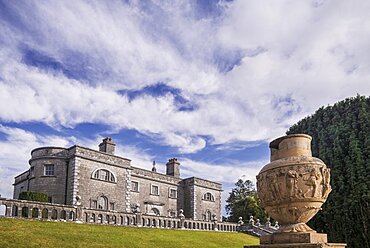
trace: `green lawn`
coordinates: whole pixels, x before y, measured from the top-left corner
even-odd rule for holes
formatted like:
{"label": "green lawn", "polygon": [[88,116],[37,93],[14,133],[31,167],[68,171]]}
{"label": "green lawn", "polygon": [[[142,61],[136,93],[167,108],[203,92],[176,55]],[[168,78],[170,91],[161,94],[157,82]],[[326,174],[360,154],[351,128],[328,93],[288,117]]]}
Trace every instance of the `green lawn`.
{"label": "green lawn", "polygon": [[241,248],[245,245],[250,244],[259,244],[259,239],[252,236],[240,233],[230,233],[201,231],[179,230],[173,230],[145,228],[135,228],[107,226],[45,221],[0,218],[0,247],[102,247],[141,248],[148,247],[152,248],[165,247],[172,248],[199,247],[203,248],[210,247],[218,247],[222,248],[229,247]]}

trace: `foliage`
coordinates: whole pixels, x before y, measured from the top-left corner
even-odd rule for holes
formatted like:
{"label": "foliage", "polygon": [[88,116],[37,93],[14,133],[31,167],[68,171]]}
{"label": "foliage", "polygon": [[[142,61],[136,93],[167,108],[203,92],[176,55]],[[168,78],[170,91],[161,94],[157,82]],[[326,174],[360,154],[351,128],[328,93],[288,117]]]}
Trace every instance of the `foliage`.
{"label": "foliage", "polygon": [[43,202],[48,202],[48,196],[46,194],[38,192],[34,192],[29,191],[25,192],[21,192],[19,196],[19,199],[22,200],[34,201]]}
{"label": "foliage", "polygon": [[300,121],[289,129],[287,134],[300,133],[305,133],[313,136],[312,145],[312,149],[313,155],[323,160],[331,170],[331,181],[332,191],[327,201],[323,206],[323,210],[318,213],[309,223],[316,230],[322,232],[328,232],[331,242],[341,242],[345,241],[349,247],[370,247],[370,97],[358,96],[357,97],[346,99],[331,106],[323,107],[316,111],[314,115],[308,117]]}
{"label": "foliage", "polygon": [[26,247],[107,247],[134,248],[150,247],[155,248],[184,248],[201,247],[208,248],[243,247],[243,245],[256,245],[260,242],[258,238],[242,233],[236,233],[186,230],[171,230],[151,228],[123,227],[105,225],[83,224],[17,219],[0,218],[0,247],[13,247],[17,248]]}
{"label": "foliage", "polygon": [[227,204],[225,207],[226,211],[229,216],[227,220],[229,221],[236,222],[238,221],[239,217],[243,217],[244,222],[248,220],[251,215],[259,219],[263,222],[267,221],[266,220],[266,215],[264,211],[260,205],[260,202],[253,184],[250,180],[243,181],[241,178],[235,184],[236,187],[232,189],[229,196],[227,200],[226,199]]}

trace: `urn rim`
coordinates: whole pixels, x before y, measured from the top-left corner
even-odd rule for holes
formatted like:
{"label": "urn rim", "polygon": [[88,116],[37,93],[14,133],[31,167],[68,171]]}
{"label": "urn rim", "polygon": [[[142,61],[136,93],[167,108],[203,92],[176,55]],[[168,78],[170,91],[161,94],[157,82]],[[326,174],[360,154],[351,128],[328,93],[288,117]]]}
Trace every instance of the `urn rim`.
{"label": "urn rim", "polygon": [[279,145],[283,140],[293,138],[300,137],[309,139],[311,142],[312,138],[310,135],[306,134],[288,134],[290,135],[285,135],[278,138],[277,138],[269,143],[269,148],[271,148],[278,149]]}

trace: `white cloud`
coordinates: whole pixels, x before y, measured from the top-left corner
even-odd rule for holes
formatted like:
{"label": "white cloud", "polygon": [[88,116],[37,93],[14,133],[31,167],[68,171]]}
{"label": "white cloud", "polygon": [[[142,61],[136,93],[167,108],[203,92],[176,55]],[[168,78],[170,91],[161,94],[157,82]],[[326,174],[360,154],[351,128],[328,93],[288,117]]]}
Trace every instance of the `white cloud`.
{"label": "white cloud", "polygon": [[269,162],[264,160],[258,161],[247,161],[249,162],[231,161],[230,163],[214,164],[199,161],[195,161],[190,159],[184,158],[180,158],[179,160],[181,163],[181,169],[182,177],[190,177],[194,176],[209,180],[214,181],[221,183],[232,184],[236,183],[238,179],[242,176],[244,180],[250,180],[253,182],[257,182],[255,177],[263,166]]}
{"label": "white cloud", "polygon": [[5,139],[0,141],[0,188],[2,196],[8,197],[12,197],[14,177],[29,168],[28,160],[30,159],[30,153],[32,149],[42,146],[56,146],[67,147],[75,141],[74,137],[66,138],[53,135],[39,135],[22,129],[4,126],[5,125],[0,125],[0,133],[5,135]]}
{"label": "white cloud", "polygon": [[181,166],[181,174],[183,178],[195,176],[201,178],[222,183],[223,187],[223,190],[221,198],[222,200],[222,214],[226,216],[225,208],[226,200],[229,196],[229,194],[234,186],[234,185],[240,178],[244,180],[251,180],[256,186],[256,176],[259,172],[262,167],[268,163],[268,160],[254,161],[243,162],[237,161],[232,161],[229,163],[215,164],[211,164],[199,161],[195,161],[190,159],[184,158],[180,158]]}
{"label": "white cloud", "polygon": [[[246,141],[265,141],[284,134],[286,129],[301,118],[314,112],[317,108],[357,94],[370,95],[368,84],[370,60],[366,52],[370,47],[370,20],[368,16],[370,3],[357,0],[356,4],[346,1],[301,2],[297,1],[235,1],[226,5],[224,14],[215,18],[200,18],[195,14],[194,5],[189,3],[155,1],[147,7],[137,2],[127,5],[116,2],[43,2],[18,4],[13,6],[27,28],[21,29],[11,29],[5,21],[0,21],[2,47],[0,51],[0,120],[17,122],[30,121],[40,121],[57,128],[61,126],[71,127],[84,122],[109,124],[112,129],[130,128],[154,137],[165,144],[175,147],[182,153],[192,153],[205,148],[207,142],[218,144]],[[57,60],[64,66],[76,65],[85,70],[88,76],[89,85],[84,79],[73,80],[58,72],[31,67],[22,63],[21,45],[40,51]],[[156,97],[145,95],[130,101],[127,97],[116,93],[117,89],[138,89],[161,81],[180,89],[185,98],[197,108],[190,112],[178,111],[172,94]],[[230,72],[218,72],[215,55],[229,56],[228,51],[252,51],[258,49],[264,52],[244,57]]]}

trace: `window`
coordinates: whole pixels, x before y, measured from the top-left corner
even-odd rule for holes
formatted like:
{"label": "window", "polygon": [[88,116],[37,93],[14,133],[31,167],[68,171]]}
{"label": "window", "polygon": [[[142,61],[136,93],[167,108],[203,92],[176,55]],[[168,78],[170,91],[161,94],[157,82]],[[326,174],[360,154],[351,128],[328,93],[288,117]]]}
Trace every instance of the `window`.
{"label": "window", "polygon": [[92,200],[92,202],[91,207],[95,209],[97,208],[97,200]]}
{"label": "window", "polygon": [[100,197],[99,198],[97,202],[98,204],[98,209],[107,210],[108,206],[108,201],[106,197],[102,196]]}
{"label": "window", "polygon": [[114,175],[111,171],[104,169],[99,169],[95,171],[94,170],[92,177],[92,178],[104,181],[112,182],[116,182],[116,180]]}
{"label": "window", "polygon": [[34,177],[34,167],[32,167],[34,166],[30,167],[30,177]]}
{"label": "window", "polygon": [[210,193],[208,192],[204,194],[203,199],[203,200],[210,201],[215,201],[214,198],[214,196]]}
{"label": "window", "polygon": [[47,164],[49,165],[44,165],[44,175],[47,176],[54,176],[54,165],[52,164]]}
{"label": "window", "polygon": [[159,187],[155,185],[151,185],[151,194],[153,195],[157,195],[158,197],[159,193]]}
{"label": "window", "polygon": [[114,210],[114,203],[111,202],[110,205],[110,210]]}
{"label": "window", "polygon": [[208,209],[206,212],[206,220],[208,221],[212,221],[212,215],[210,211]]}
{"label": "window", "polygon": [[175,189],[171,189],[173,188],[169,189],[169,198],[177,198],[177,190]]}
{"label": "window", "polygon": [[48,203],[52,203],[52,197],[49,196],[48,199]]}
{"label": "window", "polygon": [[152,208],[150,214],[153,215],[159,216],[160,215],[160,211],[156,208]]}
{"label": "window", "polygon": [[131,191],[135,192],[139,192],[139,183],[135,181],[132,181],[131,184]]}

